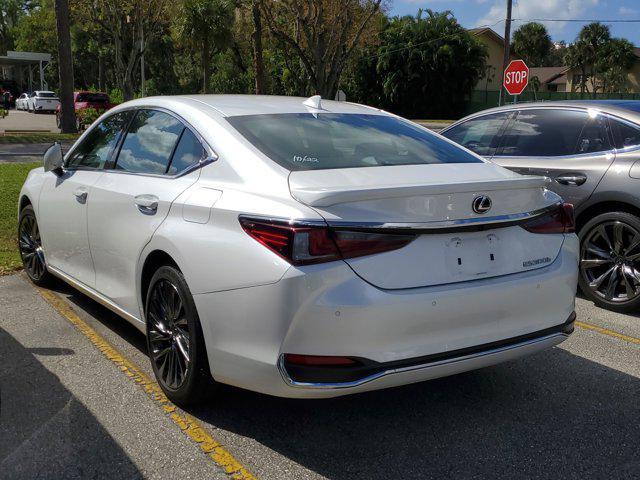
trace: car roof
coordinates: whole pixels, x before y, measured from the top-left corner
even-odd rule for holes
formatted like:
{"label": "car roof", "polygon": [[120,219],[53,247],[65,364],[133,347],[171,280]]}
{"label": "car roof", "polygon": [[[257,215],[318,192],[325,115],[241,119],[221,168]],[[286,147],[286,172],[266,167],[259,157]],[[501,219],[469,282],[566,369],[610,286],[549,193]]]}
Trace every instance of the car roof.
{"label": "car roof", "polygon": [[477,112],[468,116],[460,121],[489,113],[494,113],[506,111],[511,111],[519,109],[538,108],[582,108],[593,109],[629,120],[640,124],[640,100],[574,100],[572,101],[555,101],[527,102],[505,105]]}
{"label": "car roof", "polygon": [[[303,104],[308,98],[301,97],[258,95],[183,95],[181,96],[169,96],[147,97],[128,102],[122,105],[141,106],[156,106],[169,108],[177,102],[193,107],[194,103],[208,106],[215,110],[224,117],[247,115],[289,113],[311,113],[318,111]],[[385,114],[381,110],[353,103],[327,100],[322,99],[321,104],[321,110],[331,113]]]}

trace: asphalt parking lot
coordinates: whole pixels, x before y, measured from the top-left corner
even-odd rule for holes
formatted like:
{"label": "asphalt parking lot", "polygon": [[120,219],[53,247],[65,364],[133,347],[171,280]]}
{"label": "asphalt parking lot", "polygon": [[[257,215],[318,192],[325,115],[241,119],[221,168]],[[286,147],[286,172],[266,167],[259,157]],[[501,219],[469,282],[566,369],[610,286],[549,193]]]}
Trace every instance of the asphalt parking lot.
{"label": "asphalt parking lot", "polygon": [[185,413],[170,404],[158,392],[144,348],[144,338],[137,330],[93,301],[65,286],[55,292],[35,290],[22,274],[0,277],[0,477],[4,479],[45,478],[256,478],[270,479],[511,478],[640,478],[640,317],[606,312],[579,298],[576,306],[580,324],[571,338],[560,346],[525,359],[451,377],[405,387],[330,400],[306,401],[280,399],[225,387],[206,403]]}

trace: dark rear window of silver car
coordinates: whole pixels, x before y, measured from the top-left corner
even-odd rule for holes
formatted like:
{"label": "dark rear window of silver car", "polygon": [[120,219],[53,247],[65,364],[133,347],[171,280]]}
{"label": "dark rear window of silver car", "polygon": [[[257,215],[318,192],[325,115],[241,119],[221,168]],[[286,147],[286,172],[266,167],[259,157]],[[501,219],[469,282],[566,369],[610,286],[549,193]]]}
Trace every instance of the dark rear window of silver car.
{"label": "dark rear window of silver car", "polygon": [[227,118],[231,125],[264,154],[288,170],[311,170],[399,165],[453,163],[481,163],[480,159],[446,140],[398,118],[381,115],[320,113],[293,113],[238,116]]}

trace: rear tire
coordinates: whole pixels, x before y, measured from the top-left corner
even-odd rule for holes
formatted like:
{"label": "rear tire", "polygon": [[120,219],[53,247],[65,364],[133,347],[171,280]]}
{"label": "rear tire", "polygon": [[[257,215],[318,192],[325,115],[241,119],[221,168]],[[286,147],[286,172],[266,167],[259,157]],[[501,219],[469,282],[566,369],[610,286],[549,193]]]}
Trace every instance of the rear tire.
{"label": "rear tire", "polygon": [[579,284],[584,295],[600,307],[617,312],[626,313],[640,310],[640,219],[634,215],[626,212],[609,212],[595,217],[586,223],[579,232],[580,244],[580,261]]}
{"label": "rear tire", "polygon": [[39,286],[44,287],[51,286],[55,280],[52,274],[47,271],[37,220],[32,205],[28,205],[20,211],[18,226],[18,246],[25,272],[33,283]]}
{"label": "rear tire", "polygon": [[211,375],[201,326],[193,298],[182,273],[174,266],[167,265],[159,268],[154,274],[150,281],[146,299],[145,311],[147,334],[147,349],[155,376],[161,388],[171,401],[182,406],[190,405],[200,401],[215,383]]}

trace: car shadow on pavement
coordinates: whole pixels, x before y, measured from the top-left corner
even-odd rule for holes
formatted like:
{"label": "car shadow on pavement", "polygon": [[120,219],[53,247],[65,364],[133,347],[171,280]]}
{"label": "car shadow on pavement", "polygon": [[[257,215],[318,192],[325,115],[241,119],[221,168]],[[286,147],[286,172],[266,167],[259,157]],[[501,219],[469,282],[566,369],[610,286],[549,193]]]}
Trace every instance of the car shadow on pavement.
{"label": "car shadow on pavement", "polygon": [[58,282],[53,290],[62,295],[73,305],[77,307],[79,312],[85,312],[109,329],[146,356],[147,352],[145,336],[130,323],[97,302],[70,286],[62,282]]}
{"label": "car shadow on pavement", "polygon": [[481,370],[398,388],[327,400],[285,400],[228,388],[210,404],[197,407],[190,413],[213,426],[251,438],[310,470],[330,479],[449,478],[628,478],[640,474],[638,451],[640,443],[640,383],[638,379],[575,355],[558,347],[531,357]]}
{"label": "car shadow on pavement", "polygon": [[137,478],[141,474],[122,449],[87,408],[81,403],[62,385],[57,376],[44,367],[35,355],[58,356],[62,357],[76,354],[73,350],[64,348],[52,348],[45,346],[27,349],[6,331],[0,328],[0,389],[0,476],[3,480],[44,478],[69,479],[100,478]]}

